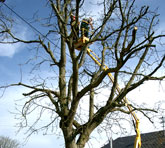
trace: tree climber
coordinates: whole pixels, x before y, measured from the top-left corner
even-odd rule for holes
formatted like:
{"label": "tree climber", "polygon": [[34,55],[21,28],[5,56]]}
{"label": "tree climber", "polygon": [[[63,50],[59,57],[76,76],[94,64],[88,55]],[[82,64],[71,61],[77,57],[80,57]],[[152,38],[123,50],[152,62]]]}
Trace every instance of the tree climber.
{"label": "tree climber", "polygon": [[[81,23],[81,36],[84,37],[82,36],[88,37],[89,29],[91,26],[92,31],[94,29],[93,26],[92,18],[91,17],[89,18],[84,18]],[[89,26],[90,24],[90,27]]]}
{"label": "tree climber", "polygon": [[79,21],[77,25],[76,22],[76,16],[72,14],[71,15],[71,21],[70,25],[71,23],[71,28],[74,35],[73,39],[76,40],[74,39],[78,40],[79,36],[80,23]]}
{"label": "tree climber", "polygon": [[0,2],[5,2],[5,0],[0,0]]}

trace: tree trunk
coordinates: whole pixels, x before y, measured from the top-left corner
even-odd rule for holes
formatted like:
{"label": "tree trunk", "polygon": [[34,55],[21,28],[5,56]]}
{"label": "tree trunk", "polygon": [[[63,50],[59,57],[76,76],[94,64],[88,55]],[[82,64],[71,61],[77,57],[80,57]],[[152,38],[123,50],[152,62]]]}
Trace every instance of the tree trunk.
{"label": "tree trunk", "polygon": [[89,139],[89,135],[87,131],[85,131],[82,133],[80,135],[78,139],[79,140],[75,140],[78,138],[76,137],[73,138],[72,136],[73,134],[71,133],[73,132],[68,129],[67,131],[66,128],[63,132],[65,141],[65,148],[84,148],[85,146],[85,145]]}
{"label": "tree trunk", "polygon": [[84,148],[85,147],[85,143],[80,145],[81,144],[77,144],[74,142],[65,142],[65,148]]}
{"label": "tree trunk", "polygon": [[65,148],[79,148],[81,147],[78,147],[76,143],[74,142],[69,142],[67,143],[66,141],[65,146]]}

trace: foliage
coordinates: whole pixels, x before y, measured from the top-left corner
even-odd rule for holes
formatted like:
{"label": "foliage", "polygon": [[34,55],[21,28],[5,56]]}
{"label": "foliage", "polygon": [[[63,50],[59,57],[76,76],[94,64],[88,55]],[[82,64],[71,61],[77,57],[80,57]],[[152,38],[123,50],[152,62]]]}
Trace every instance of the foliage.
{"label": "foliage", "polygon": [[19,145],[21,145],[17,142],[19,141],[13,140],[12,139],[8,137],[0,136],[0,148],[19,148]]}

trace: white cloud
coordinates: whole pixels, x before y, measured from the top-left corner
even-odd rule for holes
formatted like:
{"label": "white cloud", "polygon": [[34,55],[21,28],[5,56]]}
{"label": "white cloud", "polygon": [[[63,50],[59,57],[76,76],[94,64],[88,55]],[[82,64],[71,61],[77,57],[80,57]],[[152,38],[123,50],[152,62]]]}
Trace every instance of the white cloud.
{"label": "white cloud", "polygon": [[156,81],[148,81],[150,82],[146,82],[138,88],[129,93],[128,97],[135,102],[137,102],[139,104],[144,103],[150,106],[152,106],[157,102],[162,100],[165,99],[165,83],[163,80],[162,82]]}
{"label": "white cloud", "polygon": [[64,147],[64,143],[63,138],[61,138],[57,139],[54,135],[48,135],[44,136],[40,134],[36,135],[34,135],[30,137],[29,141],[27,143],[24,147],[25,148],[44,148],[48,147],[51,148],[55,147],[58,148],[62,148]]}
{"label": "white cloud", "polygon": [[[160,104],[162,109],[165,108],[165,83],[163,80],[161,83],[157,81],[150,81],[145,83],[138,88],[131,92],[130,93],[127,97],[132,101],[138,104],[139,105],[143,103],[145,103],[145,107],[153,109],[154,108],[157,102],[161,101],[162,103]],[[162,130],[162,128],[160,122],[161,121],[160,118],[163,114],[159,111],[163,111],[161,109],[157,111],[159,112],[157,113],[156,113],[153,119],[154,125],[145,117],[142,114],[138,113],[137,112],[138,117],[140,120],[140,131],[143,133],[151,132],[157,130]],[[164,114],[165,116],[165,111]]]}
{"label": "white cloud", "polygon": [[38,147],[39,148],[43,148],[47,147],[52,148],[55,146],[60,147],[58,148],[63,147],[64,142],[63,139],[64,138],[58,138],[54,135],[45,135],[45,136],[41,133],[35,134],[30,137],[26,143],[24,143],[26,141],[27,135],[24,134],[25,130],[20,131],[17,135],[18,127],[15,127],[18,122],[15,118],[14,120],[14,114],[9,113],[12,112],[16,112],[15,109],[15,103],[19,103],[21,101],[16,102],[14,101],[23,98],[22,93],[23,92],[27,92],[27,89],[23,88],[12,87],[12,88],[7,89],[3,97],[4,98],[0,98],[0,118],[1,116],[0,125],[0,136],[8,136],[12,139],[15,139],[19,141],[21,145],[23,144],[23,148],[34,148]]}
{"label": "white cloud", "polygon": [[7,44],[0,45],[0,56],[4,56],[11,57],[16,53],[18,52],[21,46],[20,43],[16,43],[18,44],[13,44],[5,45]]}
{"label": "white cloud", "polygon": [[[22,49],[24,48],[24,44],[22,43],[16,43],[14,44],[0,44],[0,56],[2,56],[11,57]],[[14,31],[18,33],[14,34],[21,39],[25,40],[27,35],[27,29],[23,26],[18,25],[14,30],[16,30]],[[13,40],[11,39],[6,39],[3,41],[7,41],[9,42]]]}

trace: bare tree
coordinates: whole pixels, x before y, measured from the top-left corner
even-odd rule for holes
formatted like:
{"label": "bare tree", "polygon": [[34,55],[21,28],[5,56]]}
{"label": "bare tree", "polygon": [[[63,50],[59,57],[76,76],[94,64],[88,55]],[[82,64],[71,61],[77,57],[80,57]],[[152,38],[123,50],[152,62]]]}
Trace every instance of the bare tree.
{"label": "bare tree", "polygon": [[6,137],[0,136],[0,148],[19,148],[19,144],[20,145],[16,140],[13,140],[8,137]]}
{"label": "bare tree", "polygon": [[[148,6],[144,6],[140,8],[136,7],[135,0],[102,0],[97,3],[102,9],[95,22],[96,26],[94,32],[90,35],[88,43],[87,41],[78,53],[75,48],[75,32],[71,31],[70,20],[71,14],[75,13],[76,25],[89,12],[85,12],[84,5],[85,0],[47,0],[47,6],[51,9],[47,19],[43,19],[47,30],[47,34],[41,35],[37,38],[33,40],[24,40],[18,37],[12,31],[8,26],[3,25],[1,34],[6,35],[12,38],[12,43],[23,42],[21,43],[37,45],[34,51],[36,51],[34,68],[32,69],[33,79],[26,83],[21,79],[19,83],[8,85],[28,88],[29,92],[23,93],[26,100],[21,111],[22,118],[21,127],[26,128],[30,134],[41,130],[45,130],[45,135],[48,131],[57,132],[56,129],[60,128],[63,134],[66,148],[83,148],[89,140],[91,134],[97,127],[103,123],[108,116],[108,122],[114,119],[113,112],[115,116],[120,112],[127,114],[131,114],[125,107],[124,97],[130,92],[138,87],[146,81],[153,80],[163,80],[165,76],[164,73],[160,75],[158,72],[162,70],[165,56],[163,47],[156,45],[163,45],[161,40],[165,35],[154,32],[158,23],[158,15],[154,12],[150,11]],[[95,45],[95,51],[101,63],[100,67],[95,64],[87,55],[89,44]],[[151,111],[152,109],[143,108],[132,104],[133,109],[142,112],[146,116],[145,111]],[[108,72],[112,74],[114,78],[113,84],[107,76]],[[49,72],[48,76],[42,75],[42,71],[46,68]],[[118,94],[116,90],[119,84],[122,84],[122,89]],[[106,90],[105,97],[101,96],[101,92]],[[29,122],[29,119],[36,117],[33,123]],[[104,71],[105,63],[109,67]],[[44,118],[47,120],[47,123],[42,122]],[[81,103],[86,102],[85,108]],[[3,40],[1,43],[10,43]]]}

